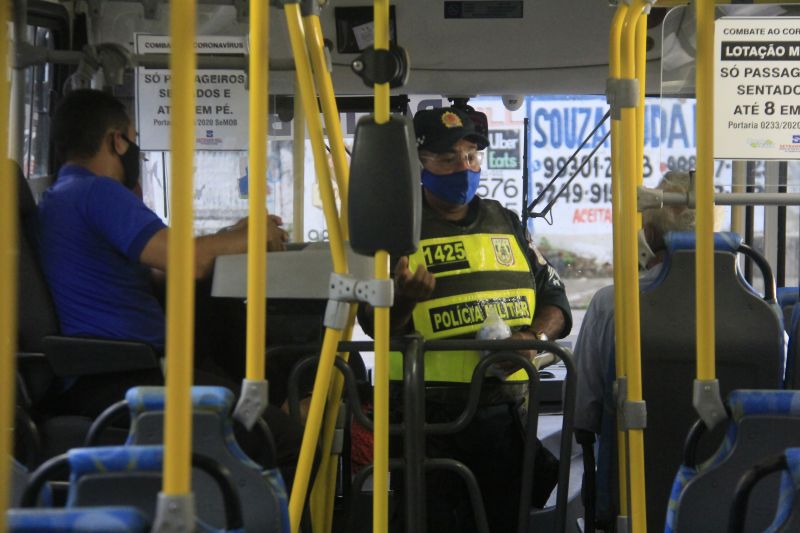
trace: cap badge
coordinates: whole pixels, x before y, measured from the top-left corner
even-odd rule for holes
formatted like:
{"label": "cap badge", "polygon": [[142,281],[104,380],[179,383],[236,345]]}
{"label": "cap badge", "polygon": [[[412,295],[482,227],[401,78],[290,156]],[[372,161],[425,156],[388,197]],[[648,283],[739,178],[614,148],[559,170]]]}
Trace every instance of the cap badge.
{"label": "cap badge", "polygon": [[445,111],[441,116],[441,120],[443,124],[446,128],[463,127],[463,124],[460,117],[457,114],[450,111]]}

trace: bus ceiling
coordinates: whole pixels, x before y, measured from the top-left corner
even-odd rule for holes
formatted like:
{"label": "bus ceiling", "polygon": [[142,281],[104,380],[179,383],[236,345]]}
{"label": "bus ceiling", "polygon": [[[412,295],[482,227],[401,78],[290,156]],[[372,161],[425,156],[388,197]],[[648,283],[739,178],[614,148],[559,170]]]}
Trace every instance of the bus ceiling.
{"label": "bus ceiling", "polygon": [[[403,92],[413,94],[604,94],[608,68],[607,38],[613,11],[604,1],[588,2],[584,0],[513,0],[504,2],[404,0],[391,7],[391,38],[410,53],[411,73]],[[371,43],[372,6],[362,0],[338,0],[321,11],[322,28],[330,46],[334,88],[341,94],[367,94],[372,91],[352,72],[351,64],[361,50]],[[84,11],[89,19],[89,44],[116,43],[132,51],[134,33],[168,34],[168,2],[161,0],[124,1],[108,0],[89,0],[77,4],[77,12]],[[198,35],[245,35],[248,31],[247,3],[243,0],[200,0],[198,7]],[[285,19],[275,10],[270,21],[271,40],[270,47],[271,62],[270,89],[271,93],[290,94],[294,92],[294,75]],[[654,10],[649,36],[647,93],[657,93],[663,10]]]}

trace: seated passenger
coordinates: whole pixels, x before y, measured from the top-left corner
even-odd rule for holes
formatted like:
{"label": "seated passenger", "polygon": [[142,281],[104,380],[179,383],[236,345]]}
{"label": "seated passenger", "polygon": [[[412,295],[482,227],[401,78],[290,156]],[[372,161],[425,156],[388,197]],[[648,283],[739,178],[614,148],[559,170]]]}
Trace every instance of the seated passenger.
{"label": "seated passenger", "polygon": [[[110,94],[93,90],[77,90],[66,96],[56,112],[53,122],[53,137],[57,158],[62,162],[56,182],[44,194],[38,208],[39,255],[64,335],[140,341],[163,353],[165,341],[165,316],[151,285],[151,268],[166,272],[169,229],[133,192],[139,181],[140,151],[135,141],[136,132],[123,104]],[[52,402],[52,409],[94,417],[109,405],[123,398],[126,390],[135,385],[164,384],[161,371],[139,371],[118,375],[80,378]],[[209,275],[216,256],[246,252],[247,247],[247,219],[242,219],[226,231],[195,239],[195,275],[199,278]],[[204,361],[196,360],[195,383],[226,386],[237,392],[237,384],[212,370],[203,372]],[[277,217],[269,217],[268,250],[282,250],[287,237]],[[283,414],[275,408],[266,415],[280,444],[285,435],[276,428],[283,423]],[[291,449],[300,443],[286,443]]]}
{"label": "seated passenger", "polygon": [[[615,406],[612,388],[616,378],[615,361],[614,287],[609,285],[597,291],[591,301],[584,317],[574,351],[579,378],[578,383],[575,416],[575,428],[590,431],[596,434],[615,431]],[[647,243],[645,248],[640,238],[640,287],[649,285],[659,276],[666,253],[664,237],[668,232],[693,230],[695,221],[695,210],[684,207],[666,207],[644,211],[642,232]],[[688,193],[692,187],[689,173],[672,171],[667,173],[656,188],[668,192]],[[597,503],[597,516],[599,521],[614,520],[617,495],[606,493],[598,484]],[[614,468],[616,457],[613,450],[608,448],[605,439],[601,443],[597,463],[609,466],[609,472],[598,473],[598,477],[615,480]]]}
{"label": "seated passenger", "polygon": [[[444,108],[417,112],[414,123],[422,169],[423,208],[420,247],[412,256],[397,258],[394,274],[397,288],[391,314],[391,331],[394,336],[418,330],[426,339],[475,338],[491,308],[513,328],[512,339],[554,339],[566,336],[571,328],[571,313],[563,282],[539,251],[533,246],[517,215],[495,201],[477,197],[483,151],[490,142],[478,130],[468,114],[459,108]],[[518,502],[522,475],[522,455],[525,444],[521,413],[527,396],[527,374],[520,369],[507,366],[498,370],[503,379],[489,378],[485,383],[478,412],[470,425],[459,434],[428,437],[426,452],[429,457],[449,457],[461,461],[473,471],[481,489],[491,532],[516,531]],[[429,422],[453,421],[466,405],[468,386],[481,355],[473,352],[426,352],[425,377],[428,386],[426,411]],[[462,481],[442,471],[428,473],[428,531],[474,531],[472,508]],[[557,479],[557,460],[546,450],[538,446],[533,504],[543,507]],[[391,379],[402,380],[402,366],[399,354],[392,354]],[[372,330],[372,308],[365,307],[358,316],[365,330]],[[392,389],[393,409],[401,409],[398,387]],[[447,314],[454,306],[471,309],[471,313]],[[399,456],[399,450],[393,447],[392,456]],[[523,354],[532,358],[536,352],[530,351]]]}

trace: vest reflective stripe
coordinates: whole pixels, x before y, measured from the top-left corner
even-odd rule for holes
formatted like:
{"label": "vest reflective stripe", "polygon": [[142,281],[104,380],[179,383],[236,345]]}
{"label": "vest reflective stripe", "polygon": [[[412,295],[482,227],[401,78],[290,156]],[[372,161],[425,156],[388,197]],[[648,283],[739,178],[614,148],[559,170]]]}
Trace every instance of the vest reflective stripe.
{"label": "vest reflective stripe", "polygon": [[[409,268],[413,273],[419,265],[424,265],[436,277],[436,287],[431,299],[417,303],[412,315],[414,326],[426,340],[453,338],[473,338],[484,322],[488,308],[494,308],[510,327],[530,327],[535,311],[535,286],[525,252],[514,234],[508,213],[497,201],[481,200],[478,213],[473,224],[465,227],[439,218],[428,208],[423,210],[422,238],[418,250],[409,256]],[[427,352],[425,359],[425,381],[468,383],[481,356],[477,351],[451,352]],[[402,379],[402,359],[399,353],[390,353],[390,379]],[[508,380],[525,380],[528,376],[523,370],[509,377]]]}
{"label": "vest reflective stripe", "polygon": [[481,233],[481,234],[461,235],[422,240],[417,252],[409,256],[409,268],[413,273],[420,264],[425,265],[428,271],[440,278],[477,272],[496,271],[530,272],[527,261],[514,235]]}
{"label": "vest reflective stripe", "polygon": [[490,308],[494,309],[500,317],[511,327],[529,326],[532,322],[535,303],[534,289],[519,289],[485,291],[448,296],[419,302],[413,310],[414,327],[428,340],[447,338],[464,335],[473,336],[481,328]]}

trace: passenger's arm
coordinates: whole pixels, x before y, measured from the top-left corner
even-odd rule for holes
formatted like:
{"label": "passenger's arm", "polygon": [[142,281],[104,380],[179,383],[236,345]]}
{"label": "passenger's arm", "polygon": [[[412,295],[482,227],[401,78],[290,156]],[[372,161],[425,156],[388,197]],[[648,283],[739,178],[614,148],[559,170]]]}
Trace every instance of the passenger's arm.
{"label": "passenger's arm", "polygon": [[533,332],[542,332],[550,339],[560,338],[566,324],[565,314],[561,308],[554,305],[544,305],[540,307],[537,306],[533,322],[531,328]]}
{"label": "passenger's arm", "polygon": [[[208,275],[212,269],[217,256],[243,253],[247,251],[247,219],[243,219],[232,226],[218,233],[200,237],[195,240],[195,276],[198,280]],[[169,228],[164,228],[153,235],[143,249],[140,258],[140,262],[151,267],[166,271],[167,267],[167,245],[169,233]],[[282,223],[279,217],[270,216],[268,220],[268,237],[267,250],[276,251],[284,249],[287,237],[286,232],[278,226]]]}

